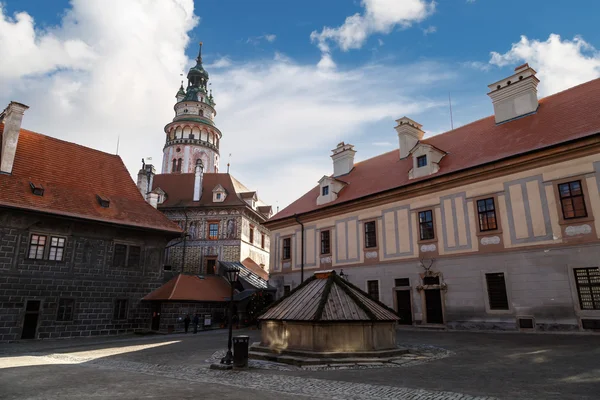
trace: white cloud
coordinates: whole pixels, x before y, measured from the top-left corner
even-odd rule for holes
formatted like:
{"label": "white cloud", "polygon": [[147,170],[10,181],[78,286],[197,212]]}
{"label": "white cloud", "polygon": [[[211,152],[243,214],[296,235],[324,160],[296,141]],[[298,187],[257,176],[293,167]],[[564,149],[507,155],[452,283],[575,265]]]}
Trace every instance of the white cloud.
{"label": "white cloud", "polygon": [[253,45],[257,45],[261,43],[260,42],[264,40],[270,43],[273,43],[276,39],[276,35],[274,34],[263,34],[265,35],[249,37],[245,42]]}
{"label": "white cloud", "polygon": [[426,36],[433,33],[437,32],[437,28],[434,26],[430,26],[422,30],[424,35]]}
{"label": "white cloud", "polygon": [[489,71],[492,67],[493,66],[489,63],[477,61],[472,61],[468,62],[465,62],[461,63],[462,66],[483,71]]}
{"label": "white cloud", "polygon": [[[174,0],[158,2],[132,1],[108,1],[74,0],[59,25],[44,31],[38,29],[27,14],[11,19],[1,13],[0,52],[3,58],[0,69],[0,106],[13,99],[32,106],[24,116],[23,127],[112,153],[120,136],[120,154],[131,173],[136,174],[142,158],[152,157],[156,166],[161,164],[164,139],[163,126],[173,119],[173,106],[181,75],[191,62],[185,55],[185,49],[189,44],[195,54],[197,43],[190,44],[188,34],[198,21],[193,12],[193,0]],[[282,53],[275,53],[272,58],[246,62],[224,57],[216,59],[209,70],[218,114],[215,124],[223,131],[221,171],[225,171],[227,154],[232,153],[231,172],[247,186],[257,190],[264,200],[283,207],[312,187],[321,176],[331,171],[330,151],[340,140],[369,144],[378,140],[372,130],[372,123],[389,121],[389,141],[394,141],[393,119],[403,115],[417,115],[440,105],[436,101],[423,96],[424,91],[454,77],[446,67],[433,63],[393,66],[368,65],[350,70],[337,70],[334,64],[321,66],[299,64]],[[66,48],[66,42],[74,42],[87,51],[59,63],[54,59],[43,59],[31,70],[24,66],[49,37],[56,40],[56,49]],[[7,36],[11,41],[29,43],[35,47],[25,54],[6,40]],[[357,159],[373,155],[366,145],[358,147]],[[211,43],[205,43],[204,58],[210,60]]]}
{"label": "white cloud", "polygon": [[364,9],[363,13],[357,13],[346,18],[345,23],[336,28],[324,27],[321,32],[313,31],[310,36],[312,42],[316,42],[323,55],[330,53],[329,42],[334,42],[344,51],[361,48],[370,34],[377,33],[388,34],[397,26],[404,28],[410,27],[412,23],[422,21],[435,11],[435,1],[419,0],[362,0],[361,4]]}
{"label": "white cloud", "polygon": [[379,37],[378,42],[379,46],[383,46],[384,45],[384,41],[380,38]]}
{"label": "white cloud", "polygon": [[387,141],[381,141],[379,142],[373,142],[372,144],[375,146],[384,147],[388,147],[394,145],[391,142]]}
{"label": "white cloud", "polygon": [[518,43],[513,43],[511,50],[503,54],[491,52],[490,64],[498,66],[517,65],[522,62],[526,62],[536,70],[540,79],[539,90],[541,95],[545,96],[593,79],[600,76],[600,52],[582,38],[577,36],[570,40],[562,40],[560,36],[552,33],[546,41],[532,40],[523,35]]}

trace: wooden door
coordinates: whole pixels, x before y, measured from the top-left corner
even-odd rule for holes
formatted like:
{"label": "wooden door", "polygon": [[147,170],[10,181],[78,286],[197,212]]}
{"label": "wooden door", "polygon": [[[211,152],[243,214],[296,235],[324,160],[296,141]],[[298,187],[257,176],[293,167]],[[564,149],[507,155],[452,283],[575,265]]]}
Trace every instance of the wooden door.
{"label": "wooden door", "polygon": [[444,324],[443,317],[441,291],[440,289],[425,289],[426,315],[427,323],[434,324]]}
{"label": "wooden door", "polygon": [[396,290],[397,309],[397,313],[400,319],[397,323],[404,325],[412,325],[412,313],[411,298],[411,294],[410,290]]}
{"label": "wooden door", "polygon": [[35,339],[36,335],[37,327],[38,323],[39,311],[41,302],[38,300],[28,300],[26,304],[26,309],[23,326],[22,334],[21,339]]}

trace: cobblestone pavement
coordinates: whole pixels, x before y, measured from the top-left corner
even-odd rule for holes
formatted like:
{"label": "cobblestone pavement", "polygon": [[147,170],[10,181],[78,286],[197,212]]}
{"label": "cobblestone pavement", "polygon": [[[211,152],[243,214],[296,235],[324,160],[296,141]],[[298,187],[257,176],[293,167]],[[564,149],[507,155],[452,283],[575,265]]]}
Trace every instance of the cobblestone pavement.
{"label": "cobblestone pavement", "polygon": [[[159,337],[129,338],[108,338],[101,340],[72,340],[0,344],[0,399],[64,399],[173,398],[291,400],[303,398],[326,399],[544,399],[599,399],[600,388],[600,335],[499,334],[455,332],[402,331],[398,332],[398,342],[403,346],[420,349],[425,353],[433,347],[448,350],[444,358],[435,358],[403,368],[335,369],[264,368],[241,371],[224,371],[210,370],[207,363],[226,342],[227,334],[224,330],[193,335],[170,335]],[[237,331],[249,335],[251,341],[257,341],[259,331]]]}

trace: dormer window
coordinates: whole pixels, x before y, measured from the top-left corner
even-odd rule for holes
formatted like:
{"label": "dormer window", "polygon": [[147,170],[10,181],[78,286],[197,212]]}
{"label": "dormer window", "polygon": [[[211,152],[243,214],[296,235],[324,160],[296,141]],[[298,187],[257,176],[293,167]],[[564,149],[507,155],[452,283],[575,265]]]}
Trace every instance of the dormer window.
{"label": "dormer window", "polygon": [[333,177],[323,176],[319,182],[319,190],[317,200],[317,205],[329,203],[336,200],[338,196],[338,194],[346,184],[342,181]]}
{"label": "dormer window", "polygon": [[110,204],[110,200],[99,195],[96,195],[97,200],[101,207],[105,208],[109,208]]}
{"label": "dormer window", "polygon": [[220,193],[216,193],[216,200],[220,201],[222,196],[222,194]]}
{"label": "dormer window", "polygon": [[417,157],[417,168],[424,167],[427,165],[427,155],[422,155]]}
{"label": "dormer window", "polygon": [[431,175],[437,173],[440,168],[439,164],[441,160],[447,153],[440,149],[427,143],[419,142],[410,150],[409,154],[412,155],[413,167],[409,172],[409,179],[414,179]]}
{"label": "dormer window", "polygon": [[226,200],[227,194],[225,190],[222,185],[218,184],[212,191],[213,195],[213,202],[222,202]]}
{"label": "dormer window", "polygon": [[39,196],[43,196],[44,194],[44,189],[42,185],[35,185],[34,183],[30,182],[30,186],[33,194]]}
{"label": "dormer window", "polygon": [[327,196],[329,193],[329,186],[327,185],[328,186],[323,186],[322,189],[322,196]]}

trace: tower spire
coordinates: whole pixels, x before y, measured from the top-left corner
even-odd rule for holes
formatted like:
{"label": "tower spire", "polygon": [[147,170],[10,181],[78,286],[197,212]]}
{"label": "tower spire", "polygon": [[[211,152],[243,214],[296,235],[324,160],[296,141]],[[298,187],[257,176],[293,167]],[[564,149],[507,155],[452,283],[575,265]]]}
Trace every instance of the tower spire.
{"label": "tower spire", "polygon": [[196,59],[199,64],[202,63],[202,57],[201,52],[202,54],[202,48],[203,42],[199,42],[199,51],[197,59]]}

